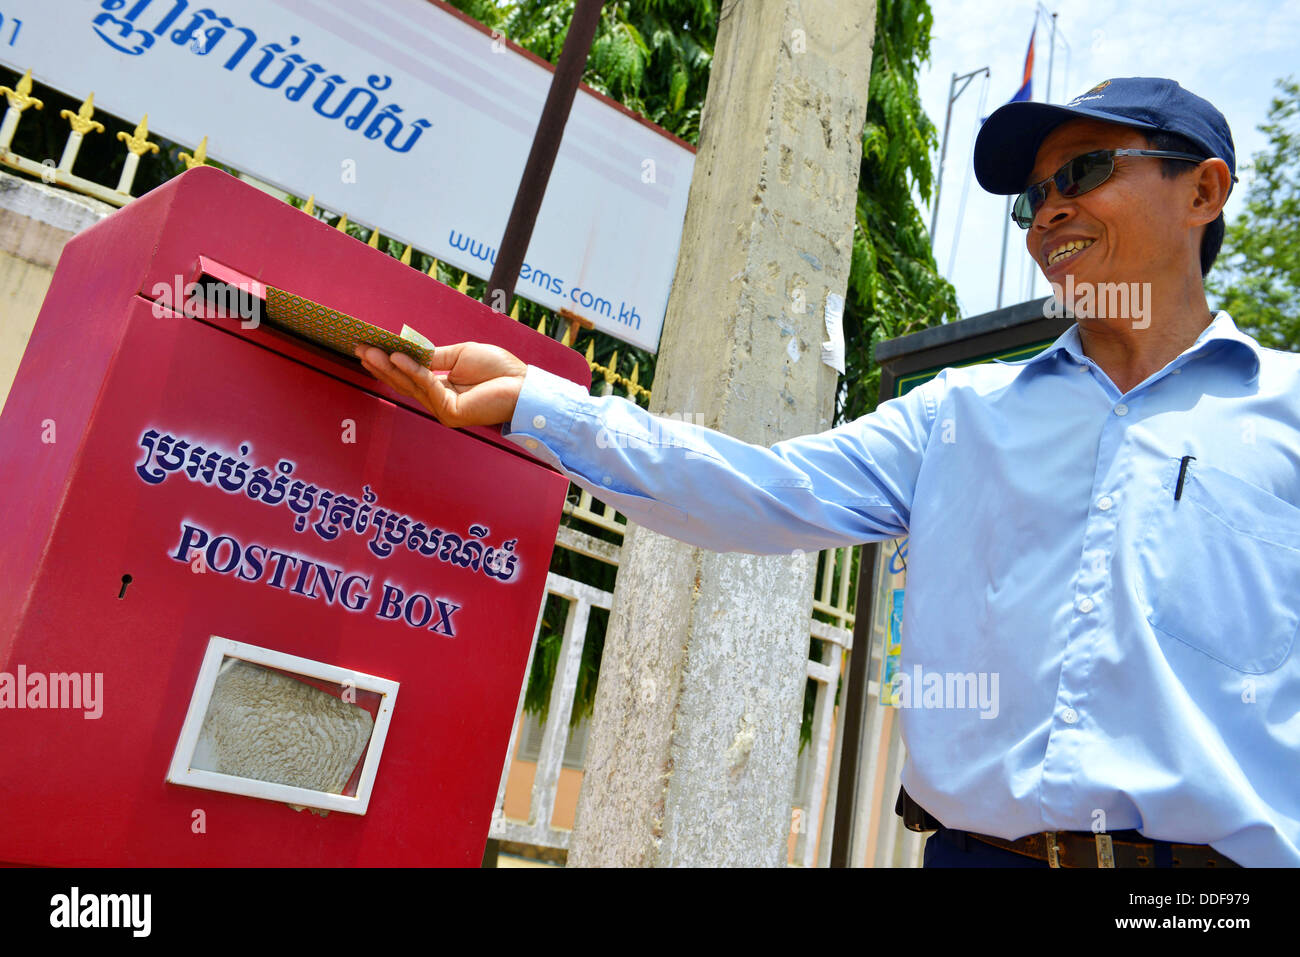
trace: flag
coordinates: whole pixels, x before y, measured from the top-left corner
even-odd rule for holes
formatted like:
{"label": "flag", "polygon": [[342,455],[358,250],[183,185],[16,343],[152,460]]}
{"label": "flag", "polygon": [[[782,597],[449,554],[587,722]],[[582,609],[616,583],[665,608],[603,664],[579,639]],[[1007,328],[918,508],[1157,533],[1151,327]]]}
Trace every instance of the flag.
{"label": "flag", "polygon": [[1031,34],[1024,66],[1022,85],[1018,91],[1009,102],[1023,102],[1032,100],[1032,79],[1034,56],[1034,39],[1036,31],[1036,24]]}
{"label": "flag", "polygon": [[[1034,42],[1036,31],[1036,22],[1034,28],[1032,29],[1023,71],[1022,84],[1019,90],[1008,102],[1024,102],[1032,100],[1032,78],[1034,58]],[[978,119],[982,126],[989,116],[983,116]]]}

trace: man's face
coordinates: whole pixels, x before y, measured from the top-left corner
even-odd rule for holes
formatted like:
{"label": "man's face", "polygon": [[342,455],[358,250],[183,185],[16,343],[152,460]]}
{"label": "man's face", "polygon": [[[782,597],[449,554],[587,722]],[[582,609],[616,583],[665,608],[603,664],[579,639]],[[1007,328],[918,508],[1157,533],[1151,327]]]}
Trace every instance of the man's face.
{"label": "man's face", "polygon": [[[1102,185],[1074,198],[1063,198],[1053,182],[1027,233],[1027,249],[1049,282],[1064,284],[1067,274],[1074,276],[1074,284],[1148,281],[1167,269],[1184,269],[1190,241],[1180,203],[1186,203],[1183,180],[1163,178],[1158,157],[1114,157],[1115,171]],[[1029,183],[1045,180],[1070,160],[1091,150],[1125,148],[1151,148],[1143,135],[1135,129],[1091,119],[1070,120],[1053,130],[1039,147]]]}

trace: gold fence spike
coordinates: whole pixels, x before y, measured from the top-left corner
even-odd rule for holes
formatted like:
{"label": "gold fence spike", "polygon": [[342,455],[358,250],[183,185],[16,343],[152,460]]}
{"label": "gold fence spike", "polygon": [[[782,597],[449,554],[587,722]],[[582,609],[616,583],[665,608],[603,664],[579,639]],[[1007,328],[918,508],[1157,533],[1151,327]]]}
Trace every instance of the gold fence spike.
{"label": "gold fence spike", "polygon": [[590,338],[588,344],[585,356],[589,366],[594,366],[594,356],[595,342],[594,338]]}
{"label": "gold fence spike", "polygon": [[94,111],[93,90],[75,113],[67,109],[60,111],[60,117],[68,120],[74,132],[83,135],[91,131],[104,132],[104,125],[92,119]]}
{"label": "gold fence spike", "polygon": [[545,313],[542,313],[535,328],[539,333],[546,334],[546,327],[545,322],[546,318]]}
{"label": "gold fence spike", "polygon": [[377,227],[372,230],[366,244],[371,248],[378,249],[379,247],[379,243],[380,235]]}
{"label": "gold fence spike", "polygon": [[31,95],[32,82],[32,70],[28,69],[26,73],[18,81],[15,89],[11,89],[6,86],[0,86],[0,95],[6,96],[10,106],[21,113],[31,106],[39,110],[43,108],[43,101]]}
{"label": "gold fence spike", "polygon": [[566,328],[561,340],[561,344],[568,348],[572,343],[575,328],[575,324],[571,321],[566,324]]}
{"label": "gold fence spike", "polygon": [[178,153],[179,157],[185,164],[187,170],[206,165],[206,152],[207,136],[205,135],[200,142],[194,154],[184,152]]}
{"label": "gold fence spike", "polygon": [[468,292],[469,276],[467,272],[464,272],[457,287],[457,291],[466,296]]}
{"label": "gold fence spike", "polygon": [[410,266],[412,257],[412,247],[409,243],[400,257],[400,261],[403,265]]}
{"label": "gold fence spike", "polygon": [[520,305],[520,300],[516,298],[510,313],[510,318],[515,321],[519,321]]}
{"label": "gold fence spike", "polygon": [[438,268],[439,264],[438,260],[434,258],[426,274],[436,280],[438,279]]}
{"label": "gold fence spike", "polygon": [[345,231],[348,224],[348,218],[345,212],[340,215],[335,227],[339,231]]}
{"label": "gold fence spike", "polygon": [[310,194],[301,210],[303,212],[307,214],[314,214],[315,209],[314,202],[314,194]]}
{"label": "gold fence spike", "polygon": [[635,391],[639,389],[639,361],[634,361],[633,369],[629,381],[630,390]]}
{"label": "gold fence spike", "polygon": [[148,141],[147,112],[135,129],[133,134],[128,134],[123,131],[117,133],[116,138],[120,141],[125,143],[129,152],[138,156],[148,151],[156,153],[160,151],[160,147],[156,144]]}

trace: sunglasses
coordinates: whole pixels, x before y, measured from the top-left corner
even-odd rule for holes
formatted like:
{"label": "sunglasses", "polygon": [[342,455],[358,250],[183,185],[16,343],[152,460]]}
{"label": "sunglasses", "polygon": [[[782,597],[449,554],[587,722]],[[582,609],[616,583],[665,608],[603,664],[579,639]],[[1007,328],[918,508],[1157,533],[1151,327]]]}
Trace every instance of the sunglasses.
{"label": "sunglasses", "polygon": [[1199,164],[1205,158],[1182,152],[1139,149],[1114,149],[1088,152],[1074,158],[1066,163],[1049,178],[1030,186],[1016,198],[1010,215],[1020,228],[1028,229],[1047,197],[1048,186],[1053,183],[1062,197],[1071,198],[1088,192],[1104,183],[1114,173],[1114,156],[1142,156],[1183,160]]}

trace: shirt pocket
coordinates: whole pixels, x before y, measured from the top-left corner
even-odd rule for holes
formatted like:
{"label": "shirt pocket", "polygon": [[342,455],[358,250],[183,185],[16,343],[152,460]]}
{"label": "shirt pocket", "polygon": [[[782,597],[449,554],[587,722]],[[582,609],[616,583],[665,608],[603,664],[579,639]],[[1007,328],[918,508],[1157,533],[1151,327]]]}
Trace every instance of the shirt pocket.
{"label": "shirt pocket", "polygon": [[1263,674],[1279,668],[1291,652],[1300,624],[1300,508],[1228,472],[1190,460],[1179,501],[1173,501],[1181,459],[1173,459],[1162,472],[1162,485],[1140,545],[1137,587],[1147,619],[1160,639],[1172,638],[1242,673]]}

